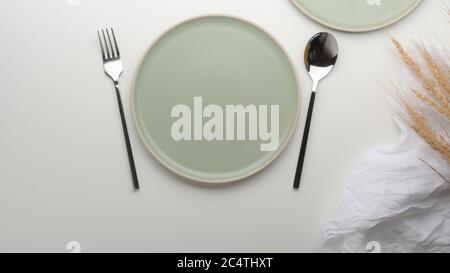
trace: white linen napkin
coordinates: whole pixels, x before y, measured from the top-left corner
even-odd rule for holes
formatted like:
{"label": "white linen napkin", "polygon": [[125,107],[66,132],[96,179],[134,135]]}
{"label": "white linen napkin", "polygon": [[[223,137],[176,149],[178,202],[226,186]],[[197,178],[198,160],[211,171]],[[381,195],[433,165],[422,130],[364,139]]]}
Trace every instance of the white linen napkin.
{"label": "white linen napkin", "polygon": [[369,246],[373,245],[373,241],[380,247],[380,252],[450,252],[450,184],[428,166],[421,159],[425,160],[440,172],[446,178],[450,178],[450,167],[442,157],[406,127],[399,123],[402,133],[402,140],[396,148],[372,148],[363,157],[359,167],[348,180],[336,209],[324,230],[325,250],[335,252],[368,252]]}

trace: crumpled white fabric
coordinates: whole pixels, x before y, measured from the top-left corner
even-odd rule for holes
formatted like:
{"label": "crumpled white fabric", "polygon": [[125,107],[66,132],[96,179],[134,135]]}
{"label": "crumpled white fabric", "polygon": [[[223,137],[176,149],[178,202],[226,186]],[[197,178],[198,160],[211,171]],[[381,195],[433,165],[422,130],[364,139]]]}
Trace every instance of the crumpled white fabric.
{"label": "crumpled white fabric", "polygon": [[325,250],[333,252],[370,252],[369,248],[374,242],[380,247],[379,252],[450,252],[450,184],[419,159],[425,160],[440,172],[446,178],[450,178],[450,167],[442,157],[411,131],[399,123],[402,133],[402,140],[396,148],[372,148],[363,157],[358,169],[351,176],[344,187],[342,195],[334,213],[325,227],[324,232]]}

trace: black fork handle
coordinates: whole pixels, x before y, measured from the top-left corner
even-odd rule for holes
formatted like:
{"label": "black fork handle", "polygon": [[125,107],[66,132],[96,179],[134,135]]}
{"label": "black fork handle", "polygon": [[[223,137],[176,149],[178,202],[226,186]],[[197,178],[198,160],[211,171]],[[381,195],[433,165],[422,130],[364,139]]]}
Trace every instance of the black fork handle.
{"label": "black fork handle", "polygon": [[133,181],[134,188],[137,190],[139,189],[139,185],[135,164],[134,159],[130,142],[129,137],[126,121],[122,103],[118,82],[115,82],[115,86],[118,103],[120,113],[121,117],[122,125],[125,139],[127,150],[130,167]]}
{"label": "black fork handle", "polygon": [[295,178],[293,187],[298,190],[300,183],[305,156],[307,145],[308,140],[309,132],[314,105],[316,92],[313,91],[311,95],[311,96],[308,109],[307,118],[304,131],[303,136],[300,153],[296,170]]}

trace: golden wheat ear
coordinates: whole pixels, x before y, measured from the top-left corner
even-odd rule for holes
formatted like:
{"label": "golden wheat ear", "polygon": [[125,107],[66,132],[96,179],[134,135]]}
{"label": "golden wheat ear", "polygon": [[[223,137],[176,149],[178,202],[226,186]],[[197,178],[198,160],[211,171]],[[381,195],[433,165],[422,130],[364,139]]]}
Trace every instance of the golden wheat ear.
{"label": "golden wheat ear", "polygon": [[[396,98],[401,108],[397,111],[403,114],[402,120],[407,125],[433,149],[439,153],[445,160],[450,165],[450,143],[448,133],[448,128],[450,125],[450,106],[449,102],[450,90],[450,60],[447,58],[439,58],[437,47],[430,47],[434,50],[429,49],[423,44],[419,46],[419,53],[415,55],[409,53],[403,45],[396,39],[392,37],[391,40],[400,58],[410,70],[417,81],[419,86],[411,83],[402,90],[398,89]],[[435,110],[431,114],[427,112],[423,111],[425,104]],[[439,130],[433,125],[440,124],[442,125]],[[405,93],[404,89],[411,91]]]}

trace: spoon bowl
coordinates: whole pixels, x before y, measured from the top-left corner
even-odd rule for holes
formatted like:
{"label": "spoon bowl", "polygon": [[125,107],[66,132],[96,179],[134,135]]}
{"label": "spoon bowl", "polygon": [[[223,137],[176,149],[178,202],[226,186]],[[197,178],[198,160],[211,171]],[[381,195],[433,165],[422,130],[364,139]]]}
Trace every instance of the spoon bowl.
{"label": "spoon bowl", "polygon": [[322,32],[313,36],[309,41],[305,49],[305,54],[304,59],[306,68],[309,74],[313,81],[313,86],[312,91],[315,92],[321,79],[325,77],[331,72],[333,68],[336,63],[338,56],[338,45],[337,41],[334,36],[329,33]]}

